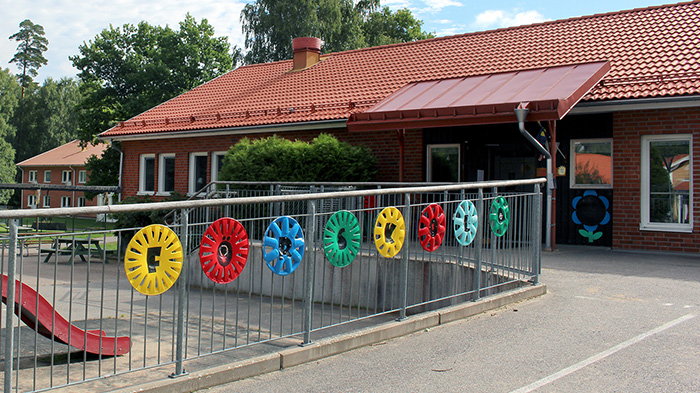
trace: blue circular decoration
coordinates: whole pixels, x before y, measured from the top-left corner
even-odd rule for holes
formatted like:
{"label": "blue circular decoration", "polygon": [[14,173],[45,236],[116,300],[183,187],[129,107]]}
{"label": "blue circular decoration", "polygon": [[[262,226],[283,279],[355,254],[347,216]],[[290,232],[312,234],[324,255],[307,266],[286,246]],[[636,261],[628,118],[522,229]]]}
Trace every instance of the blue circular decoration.
{"label": "blue circular decoration", "polygon": [[586,190],[583,195],[573,198],[572,203],[574,210],[572,214],[572,221],[577,224],[583,225],[584,229],[579,229],[579,234],[585,238],[591,243],[601,238],[604,232],[595,232],[599,225],[606,225],[612,217],[608,211],[610,205],[609,201],[606,197],[599,195],[593,190]]}
{"label": "blue circular decoration", "polygon": [[300,263],[303,256],[305,247],[303,231],[295,219],[287,216],[277,217],[266,229],[263,245],[263,249],[264,259],[269,269],[276,274],[283,276],[289,275],[296,270]]}
{"label": "blue circular decoration", "polygon": [[468,200],[463,200],[458,206],[455,211],[453,218],[454,233],[458,243],[464,246],[471,244],[476,235],[478,227],[478,216],[477,211],[473,203]]}

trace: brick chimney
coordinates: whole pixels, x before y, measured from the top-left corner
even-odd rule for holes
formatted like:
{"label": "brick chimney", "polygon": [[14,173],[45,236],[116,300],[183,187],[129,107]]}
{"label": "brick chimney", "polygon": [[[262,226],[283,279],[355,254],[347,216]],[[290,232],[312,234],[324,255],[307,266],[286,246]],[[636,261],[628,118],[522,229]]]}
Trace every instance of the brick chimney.
{"label": "brick chimney", "polygon": [[319,62],[320,61],[321,39],[313,37],[298,37],[293,39],[293,71],[303,70]]}

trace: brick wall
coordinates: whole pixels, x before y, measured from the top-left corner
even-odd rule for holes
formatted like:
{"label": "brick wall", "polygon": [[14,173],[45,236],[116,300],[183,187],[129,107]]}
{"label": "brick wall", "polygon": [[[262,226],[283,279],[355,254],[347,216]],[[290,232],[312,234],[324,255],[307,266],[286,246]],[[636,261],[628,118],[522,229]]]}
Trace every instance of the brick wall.
{"label": "brick wall", "polygon": [[[23,167],[23,174],[22,183],[29,183],[29,171],[37,171],[37,184],[62,184],[62,171],[67,170],[72,170],[72,185],[85,185],[78,182],[79,172],[86,167],[73,167],[73,169],[67,166],[63,167]],[[84,197],[84,193],[80,191],[47,190],[43,189],[37,201],[37,208],[57,208],[61,207],[61,201],[62,197],[70,197],[72,206],[78,207],[78,197]],[[28,197],[30,194],[37,195],[37,190],[21,190],[21,208],[25,209],[29,208],[28,203]],[[97,200],[96,198],[91,201],[86,199],[85,206],[97,206]],[[48,194],[50,198],[50,206],[44,206],[44,196]],[[45,171],[51,171],[50,182],[45,182]]]}
{"label": "brick wall", "polygon": [[[184,194],[188,191],[189,153],[226,151],[245,135],[224,135],[222,136],[208,136],[154,140],[124,141],[121,146],[124,153],[124,166],[122,176],[123,197],[137,195],[139,185],[139,160],[141,154],[156,154],[156,190],[158,171],[158,153],[175,153],[175,190]],[[363,144],[368,146],[377,160],[379,171],[377,177],[377,181],[399,181],[399,147],[398,136],[395,131],[368,133],[363,132],[351,133],[344,129],[331,129],[333,130],[283,132],[277,134],[284,138],[310,141],[321,133],[332,134],[342,141],[352,144]],[[404,164],[405,182],[424,181],[422,130],[407,130],[405,137]],[[273,132],[247,135],[252,138],[264,138],[273,135]],[[207,183],[211,180],[211,153],[208,160]]]}
{"label": "brick wall", "polygon": [[[700,108],[689,108],[690,109],[655,110],[620,112],[615,113],[613,119],[613,181],[615,198],[613,204],[613,248],[692,253],[700,253],[700,183]],[[692,134],[693,164],[692,173],[693,195],[693,233],[683,233],[639,230],[641,219],[641,177],[640,173],[641,159],[641,136],[659,134]]]}

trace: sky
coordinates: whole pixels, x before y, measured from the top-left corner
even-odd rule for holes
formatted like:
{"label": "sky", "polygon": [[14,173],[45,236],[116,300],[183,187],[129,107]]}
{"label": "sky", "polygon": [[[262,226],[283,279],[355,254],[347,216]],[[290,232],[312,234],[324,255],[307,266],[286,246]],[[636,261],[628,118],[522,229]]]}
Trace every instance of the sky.
{"label": "sky", "polygon": [[[198,20],[206,18],[215,29],[215,36],[227,36],[231,45],[244,46],[239,13],[247,1],[234,0],[50,0],[0,0],[0,68],[10,68],[13,73],[19,73],[17,67],[9,62],[17,50],[17,42],[8,38],[19,30],[19,23],[26,19],[43,26],[49,43],[49,49],[44,54],[49,63],[40,69],[36,81],[41,82],[48,78],[76,77],[77,70],[73,68],[68,56],[79,54],[78,47],[84,42],[88,42],[110,25],[119,26],[146,21],[153,25],[169,25],[175,30],[188,12]],[[540,0],[536,2],[495,0],[384,0],[380,3],[393,9],[408,8],[419,19],[424,21],[423,29],[439,36],[452,35],[568,18],[572,17],[666,4],[672,0],[596,0],[580,1]]]}

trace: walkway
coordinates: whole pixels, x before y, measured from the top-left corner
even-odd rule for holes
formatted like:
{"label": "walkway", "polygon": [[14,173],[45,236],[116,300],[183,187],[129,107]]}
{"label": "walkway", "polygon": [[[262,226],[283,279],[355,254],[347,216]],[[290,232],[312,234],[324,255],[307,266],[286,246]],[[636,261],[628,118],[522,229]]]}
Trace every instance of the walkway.
{"label": "walkway", "polygon": [[584,247],[561,247],[560,251],[543,254],[543,273],[540,280],[548,286],[548,294],[539,298],[508,306],[499,310],[311,363],[209,389],[207,392],[251,391],[262,392],[329,392],[333,391],[376,392],[408,391],[417,392],[582,392],[700,392],[700,257],[620,252]]}

